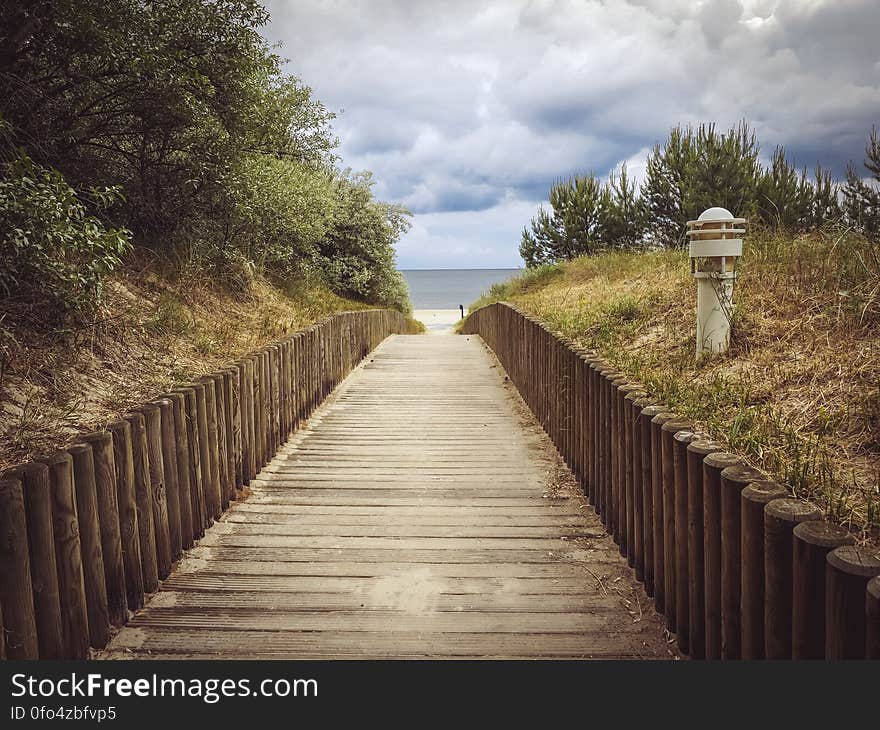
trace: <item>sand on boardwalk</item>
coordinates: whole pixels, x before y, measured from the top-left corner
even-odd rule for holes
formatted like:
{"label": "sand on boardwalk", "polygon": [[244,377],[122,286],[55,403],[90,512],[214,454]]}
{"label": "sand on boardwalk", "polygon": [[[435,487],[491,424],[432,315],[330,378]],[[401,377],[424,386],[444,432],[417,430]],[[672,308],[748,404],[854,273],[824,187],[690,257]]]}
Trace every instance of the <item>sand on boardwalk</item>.
{"label": "sand on boardwalk", "polygon": [[452,334],[454,325],[460,320],[461,316],[460,310],[456,309],[424,309],[422,310],[415,310],[413,314],[414,319],[422,322],[425,326],[428,334]]}

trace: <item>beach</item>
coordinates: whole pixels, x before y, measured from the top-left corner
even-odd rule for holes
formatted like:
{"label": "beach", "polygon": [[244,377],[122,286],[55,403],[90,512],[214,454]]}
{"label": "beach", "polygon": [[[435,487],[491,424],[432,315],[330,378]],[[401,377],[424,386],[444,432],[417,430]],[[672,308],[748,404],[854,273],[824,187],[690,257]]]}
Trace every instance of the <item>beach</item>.
{"label": "beach", "polygon": [[418,309],[413,312],[413,317],[424,324],[428,334],[452,334],[454,325],[461,319],[460,309]]}

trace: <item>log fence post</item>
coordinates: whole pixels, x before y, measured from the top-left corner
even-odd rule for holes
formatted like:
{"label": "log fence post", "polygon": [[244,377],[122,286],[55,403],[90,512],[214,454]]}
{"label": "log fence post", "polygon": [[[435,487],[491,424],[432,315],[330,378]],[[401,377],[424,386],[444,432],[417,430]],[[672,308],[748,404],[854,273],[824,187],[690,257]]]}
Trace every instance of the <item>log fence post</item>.
{"label": "log fence post", "polygon": [[64,655],[58,576],[53,525],[52,502],[49,468],[41,462],[31,462],[7,470],[3,475],[3,480],[20,480],[25,513],[31,588],[32,592],[36,633],[40,659],[62,659]]}
{"label": "log fence post", "polygon": [[[741,494],[741,658],[750,660],[763,659],[765,655],[764,612],[765,595],[764,554],[764,507],[770,502],[787,496],[787,490],[775,482],[767,480],[759,480],[749,484]],[[824,563],[821,574],[824,582]]]}
{"label": "log fence post", "polygon": [[829,552],[826,561],[826,643],[825,658],[834,660],[845,659],[865,659],[869,636],[874,640],[876,627],[872,626],[870,636],[867,629],[868,582],[880,575],[880,551],[874,548],[849,545],[838,547]]}
{"label": "log fence post", "polygon": [[89,631],[78,520],[73,478],[73,463],[71,455],[65,451],[58,451],[41,459],[48,467],[52,500],[53,533],[58,574],[60,611],[64,659],[85,659],[89,652]]}
{"label": "log fence post", "polygon": [[182,541],[180,511],[180,494],[177,458],[177,440],[174,421],[174,408],[173,401],[168,397],[156,399],[152,404],[159,408],[160,416],[160,445],[165,485],[165,490],[170,556],[171,563],[179,559],[182,552]]}
{"label": "log fence post", "polygon": [[75,495],[75,505],[79,529],[82,569],[84,584],[90,643],[93,648],[100,649],[105,646],[111,635],[100,528],[97,501],[94,464],[91,447],[87,444],[77,442],[66,449],[72,458],[72,466]]}
{"label": "log fence post", "polygon": [[793,529],[792,559],[793,563],[792,580],[793,586],[792,609],[792,659],[817,659],[825,658],[825,574],[828,553],[838,547],[855,544],[854,538],[846,529],[821,520],[799,522]]}
{"label": "log fence post", "polygon": [[794,498],[784,498],[770,501],[764,508],[765,608],[765,655],[767,659],[792,659],[793,548],[793,529],[799,523],[819,519],[820,513],[814,505]]}
{"label": "log fence post", "polygon": [[703,620],[705,628],[705,659],[720,659],[722,655],[722,584],[721,473],[726,467],[741,464],[739,458],[728,452],[719,451],[708,455],[703,460],[703,530],[704,552],[704,613]]}
{"label": "log fence post", "polygon": [[144,417],[148,459],[147,463],[149,475],[151,506],[153,521],[157,573],[159,579],[165,579],[170,573],[172,562],[172,556],[167,499],[167,489],[162,446],[162,438],[161,409],[154,403],[142,405],[138,410]]}
{"label": "log fence post", "polygon": [[2,477],[0,481],[0,568],[0,604],[3,608],[3,622],[0,627],[3,633],[6,655],[11,659],[38,659],[39,652],[33,595],[24,497],[21,480]]}
{"label": "log fence post", "polygon": [[721,549],[722,553],[721,574],[722,650],[722,659],[738,659],[741,655],[741,577],[742,557],[741,550],[742,492],[751,483],[763,478],[761,473],[746,465],[736,465],[724,469],[721,473]]}
{"label": "log fence post", "polygon": [[689,538],[688,447],[693,441],[698,440],[698,435],[689,428],[673,433],[673,473],[674,495],[673,505],[674,511],[674,540],[676,628],[677,641],[680,650],[687,655],[690,651],[690,621],[689,617],[691,577],[689,571]]}
{"label": "log fence post", "polygon": [[127,623],[128,613],[126,585],[122,551],[122,545],[117,498],[116,468],[112,434],[108,431],[100,431],[87,434],[80,439],[90,446],[94,468],[97,508],[109,620],[112,625],[118,628]]}
{"label": "log fence post", "polygon": [[131,425],[128,420],[120,419],[107,424],[107,429],[112,435],[114,455],[114,465],[116,472],[117,502],[123,569],[125,580],[127,609],[134,611],[142,607],[144,602],[144,586],[135,487],[135,476]]}

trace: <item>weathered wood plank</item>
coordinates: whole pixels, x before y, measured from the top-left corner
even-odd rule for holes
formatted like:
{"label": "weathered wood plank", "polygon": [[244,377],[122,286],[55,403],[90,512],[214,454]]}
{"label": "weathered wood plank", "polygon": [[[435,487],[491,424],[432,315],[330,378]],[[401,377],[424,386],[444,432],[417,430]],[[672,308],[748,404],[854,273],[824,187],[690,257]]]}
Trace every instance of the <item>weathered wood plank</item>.
{"label": "weathered wood plank", "polygon": [[614,632],[554,634],[540,633],[488,634],[484,633],[367,632],[333,631],[329,632],[261,631],[230,630],[216,633],[195,629],[154,628],[126,629],[118,635],[111,648],[115,650],[142,653],[152,659],[162,655],[213,658],[301,658],[305,657],[364,658],[541,658],[643,658],[669,655],[656,650],[656,627],[645,626],[638,629],[624,627]]}

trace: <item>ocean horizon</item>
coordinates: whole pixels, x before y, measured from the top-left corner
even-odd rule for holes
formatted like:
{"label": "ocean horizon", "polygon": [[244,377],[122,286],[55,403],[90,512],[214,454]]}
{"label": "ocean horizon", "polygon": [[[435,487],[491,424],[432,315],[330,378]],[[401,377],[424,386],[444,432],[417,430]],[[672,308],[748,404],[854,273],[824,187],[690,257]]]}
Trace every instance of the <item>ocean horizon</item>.
{"label": "ocean horizon", "polygon": [[494,284],[503,282],[521,272],[523,268],[496,268],[492,269],[400,269],[408,285],[414,310],[435,309],[458,309],[460,304],[466,309]]}

